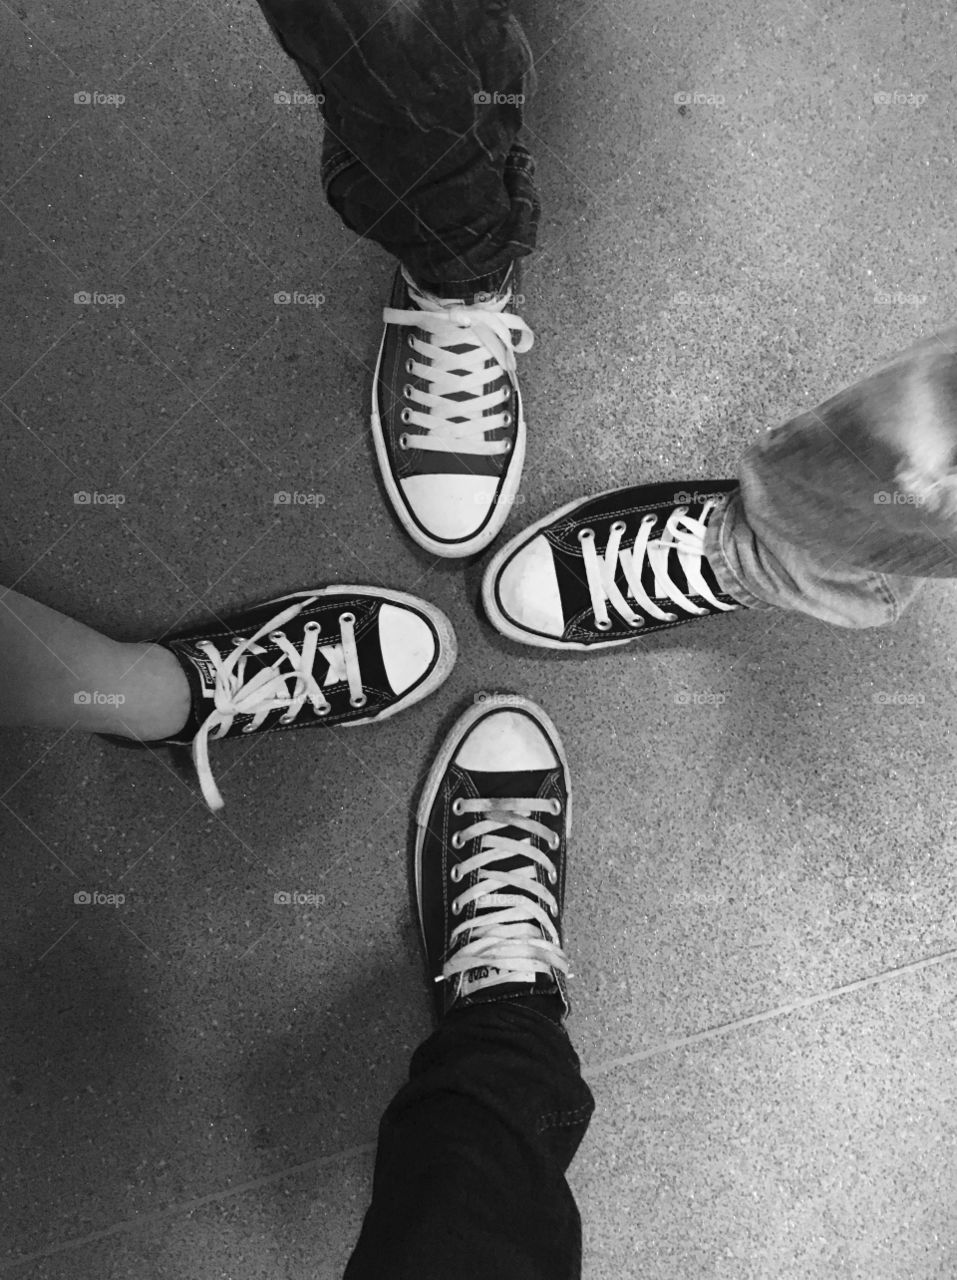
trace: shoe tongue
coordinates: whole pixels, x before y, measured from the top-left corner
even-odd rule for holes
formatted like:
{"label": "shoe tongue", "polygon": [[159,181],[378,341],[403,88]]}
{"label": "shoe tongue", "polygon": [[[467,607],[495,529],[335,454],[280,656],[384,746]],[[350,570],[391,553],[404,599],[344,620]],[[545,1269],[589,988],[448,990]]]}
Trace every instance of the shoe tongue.
{"label": "shoe tongue", "polygon": [[[505,971],[493,966],[477,966],[462,974],[459,995],[465,998],[487,988],[515,986],[516,992],[496,991],[496,995],[504,996],[514,994],[530,985],[554,986],[552,978],[531,968],[519,970],[512,969]],[[548,774],[545,770],[499,773],[469,770],[468,775],[482,798],[508,797],[515,798],[534,798],[539,794]],[[521,828],[510,826],[499,829],[493,834],[531,844],[533,838]],[[496,870],[513,871],[527,863],[527,859],[516,856],[495,863]],[[484,914],[502,909],[493,905],[483,906],[473,919],[473,924],[480,923]],[[530,894],[523,894],[522,890],[509,887],[509,894],[527,896],[531,902],[537,900]]]}
{"label": "shoe tongue", "polygon": [[164,641],[164,647],[170,650],[179,662],[188,682],[190,693],[190,711],[185,725],[173,738],[177,741],[193,739],[211,710],[215,686],[215,670],[209,655],[194,642],[179,640]]}

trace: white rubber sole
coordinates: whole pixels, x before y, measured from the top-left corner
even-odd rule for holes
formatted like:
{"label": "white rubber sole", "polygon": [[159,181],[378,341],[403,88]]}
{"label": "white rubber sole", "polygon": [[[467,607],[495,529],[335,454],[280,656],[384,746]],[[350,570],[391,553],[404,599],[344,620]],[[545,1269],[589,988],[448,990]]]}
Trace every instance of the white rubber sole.
{"label": "white rubber sole", "polygon": [[571,642],[529,631],[512,622],[497,605],[494,589],[498,576],[507,560],[520,548],[532,540],[540,531],[586,502],[618,492],[620,486],[576,499],[554,510],[514,536],[495,553],[485,570],[482,583],[482,601],[484,610],[489,620],[498,632],[508,638],[527,645],[555,650],[588,652],[628,645],[641,636],[640,628],[635,636],[617,640],[599,641],[593,643]]}
{"label": "white rubber sole", "polygon": [[429,818],[444,777],[453,759],[465,738],[478,721],[497,710],[516,709],[526,712],[539,726],[547,736],[562,766],[567,796],[565,812],[565,832],[566,840],[570,837],[572,826],[572,783],[567,759],[558,730],[548,715],[535,703],[520,695],[504,695],[494,694],[470,707],[462,714],[440,748],[424,784],[417,811],[415,853],[415,874],[416,900],[421,936],[425,944],[421,905],[422,857]]}
{"label": "white rubber sole", "polygon": [[462,558],[474,555],[486,549],[499,534],[509,515],[518,491],[524,466],[526,447],[526,429],[521,392],[517,391],[518,418],[516,436],[500,494],[495,503],[495,510],[486,526],[478,534],[467,540],[451,543],[436,540],[425,534],[409,513],[408,507],[393,475],[377,405],[377,388],[388,327],[384,325],[373,379],[371,419],[372,434],[380,472],[393,509],[406,532],[420,547],[434,555],[446,558]]}
{"label": "white rubber sole", "polygon": [[409,606],[429,620],[436,629],[438,648],[435,665],[425,680],[405,694],[396,695],[396,703],[376,715],[349,720],[331,727],[338,728],[350,728],[386,720],[429,696],[443,684],[451,672],[457,658],[457,640],[450,620],[434,605],[410,594],[386,588],[348,584],[339,584],[311,591],[298,591],[263,603],[268,604],[280,604],[302,598],[311,598],[350,593],[372,596],[394,604]]}

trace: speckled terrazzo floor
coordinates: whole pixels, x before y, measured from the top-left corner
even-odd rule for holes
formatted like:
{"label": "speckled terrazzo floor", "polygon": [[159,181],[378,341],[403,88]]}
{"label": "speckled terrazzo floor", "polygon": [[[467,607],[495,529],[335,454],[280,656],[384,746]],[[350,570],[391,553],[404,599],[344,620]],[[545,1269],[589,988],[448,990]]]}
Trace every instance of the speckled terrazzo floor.
{"label": "speckled terrazzo floor", "polygon": [[[540,655],[496,639],[474,609],[480,567],[434,563],[411,548],[385,511],[375,483],[365,408],[391,261],[341,228],[321,200],[315,112],[272,99],[300,85],[251,0],[196,4],[22,0],[0,8],[8,64],[4,110],[3,580],[118,637],[147,637],[173,618],[334,580],[378,582],[427,595],[455,620],[461,660],[437,697],[382,728],[221,748],[225,814],[210,816],[189,783],[151,759],[70,734],[5,732],[0,777],[6,872],[2,903],[3,1274],[58,1280],[340,1277],[367,1201],[376,1123],[430,1021],[404,875],[409,809],[441,725],[479,689],[513,689],[539,700],[562,729],[579,799],[566,922],[574,969],[572,1031],[599,1107],[571,1176],[585,1222],[585,1280],[942,1280],[957,1273],[954,679],[955,592],[935,583],[893,631],[849,634],[794,616],[734,615],[591,661]],[[519,1],[540,73],[528,120],[545,204],[540,246],[522,286],[537,345],[520,364],[531,434],[523,491],[510,530],[583,492],[625,482],[729,474],[749,439],[953,318],[953,10],[877,1],[668,4],[604,0],[573,9]],[[123,909],[75,907],[79,886],[127,894]],[[314,908],[276,907],[274,891],[293,888],[323,896]],[[123,493],[123,506],[75,507],[79,489]],[[324,295],[321,307],[275,308],[280,289]],[[322,505],[276,508],[275,491],[321,492]],[[80,290],[125,296],[120,306],[73,304]],[[125,95],[123,104],[74,104],[75,92]]]}

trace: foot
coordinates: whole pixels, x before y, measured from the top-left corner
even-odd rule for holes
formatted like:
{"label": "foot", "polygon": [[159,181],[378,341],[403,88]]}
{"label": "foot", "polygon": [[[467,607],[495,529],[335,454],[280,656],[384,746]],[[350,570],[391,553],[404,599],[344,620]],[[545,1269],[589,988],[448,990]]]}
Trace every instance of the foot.
{"label": "foot", "polygon": [[509,312],[512,271],[501,292],[472,304],[436,297],[419,289],[401,266],[396,274],[390,306],[383,310],[385,324],[375,375],[371,424],[378,462],[389,499],[405,530],[422,547],[438,557],[470,556],[488,546],[502,528],[518,488],[525,452],[525,429],[514,355],[532,347],[533,335],[524,321]]}
{"label": "foot", "polygon": [[732,479],[642,486],[614,490],[564,506],[522,532],[496,553],[483,576],[483,603],[490,621],[504,636],[531,645],[555,649],[588,650],[626,644],[637,637],[744,606],[722,591],[704,554],[705,531],[720,499],[738,488]]}
{"label": "foot", "polygon": [[570,780],[564,753],[554,725],[536,705],[522,697],[501,695],[466,710],[442,746],[429,774],[418,810],[415,869],[420,922],[429,971],[436,985],[436,1005],[439,1017],[460,1006],[534,995],[558,995],[567,1014],[566,976],[569,966],[561,945],[566,850],[571,814]]}
{"label": "foot", "polygon": [[276,598],[227,619],[163,641],[183,665],[191,691],[191,711],[185,728],[163,742],[191,746],[202,792],[212,810],[224,807],[209,766],[209,740],[320,725],[352,726],[387,719],[433,692],[447,677],[455,661],[456,645],[451,624],[437,608],[412,596],[376,587],[336,586]]}

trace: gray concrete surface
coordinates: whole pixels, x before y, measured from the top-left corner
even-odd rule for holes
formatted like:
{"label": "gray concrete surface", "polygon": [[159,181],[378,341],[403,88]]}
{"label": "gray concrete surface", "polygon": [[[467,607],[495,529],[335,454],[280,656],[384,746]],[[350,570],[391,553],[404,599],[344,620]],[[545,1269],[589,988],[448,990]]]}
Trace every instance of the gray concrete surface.
{"label": "gray concrete surface", "polygon": [[[431,563],[408,545],[378,498],[365,422],[389,259],[338,226],[319,194],[317,123],[309,107],[276,107],[272,94],[301,86],[250,0],[189,4],[26,0],[0,7],[7,70],[3,223],[7,267],[3,301],[3,580],[114,635],[139,639],[179,617],[332,580],[375,581],[426,594],[455,619],[462,657],[435,699],[379,729],[224,746],[215,756],[228,808],[211,817],[192,786],[158,762],[74,735],[6,733],[0,767],[6,886],[2,898],[4,1275],[76,1280],[339,1277],[366,1205],[377,1119],[430,1022],[404,873],[409,810],[441,724],[478,689],[514,689],[540,700],[564,731],[579,803],[567,914],[575,1009],[570,1025],[599,1107],[571,1176],[585,1222],[585,1280],[638,1276],[656,1280],[937,1280],[957,1274],[955,1061],[954,590],[934,583],[893,631],[850,634],[792,616],[734,615],[591,661],[540,656],[497,640],[473,609],[479,570]],[[953,320],[953,8],[876,0],[675,4],[603,0],[580,8],[522,4],[541,82],[529,116],[545,207],[540,246],[523,282],[536,348],[520,362],[531,430],[523,497],[510,529],[585,491],[631,481],[726,475],[755,434],[862,374],[883,357]],[[74,907],[78,886],[128,894],[123,909]],[[272,903],[283,887],[325,894],[324,905],[296,912]],[[277,289],[323,292],[321,309],[275,309]],[[123,510],[74,506],[76,489],[124,493]],[[277,489],[323,492],[322,508],[274,508]],[[73,305],[81,289],[126,295],[121,307]],[[81,90],[125,94],[122,107],[73,105]],[[676,93],[705,97],[679,113]]]}

